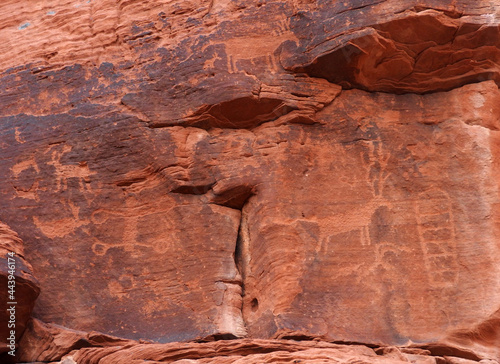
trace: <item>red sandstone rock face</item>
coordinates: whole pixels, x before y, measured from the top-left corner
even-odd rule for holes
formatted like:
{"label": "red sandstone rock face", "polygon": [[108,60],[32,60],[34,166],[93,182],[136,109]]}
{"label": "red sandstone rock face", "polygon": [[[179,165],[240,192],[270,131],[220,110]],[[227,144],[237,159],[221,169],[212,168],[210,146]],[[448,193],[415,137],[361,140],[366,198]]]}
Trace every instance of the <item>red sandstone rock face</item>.
{"label": "red sandstone rock face", "polygon": [[[313,25],[307,17],[298,18],[294,25],[298,29],[307,29],[307,26],[323,26],[328,30],[314,38],[306,37],[300,38],[299,47],[289,42],[281,59],[286,69],[305,72],[311,76],[323,78],[348,88],[360,88],[372,91],[380,91],[396,93],[422,93],[452,89],[465,83],[494,79],[498,82],[500,36],[498,30],[498,22],[492,13],[495,9],[472,15],[466,15],[456,8],[438,11],[420,5],[410,10],[400,10],[382,21],[368,16],[360,21],[366,25],[360,29],[360,22],[347,22],[342,26],[333,26],[329,11],[326,9],[327,16],[319,22],[315,19]],[[383,1],[379,8],[389,6]]]}
{"label": "red sandstone rock face", "polygon": [[[243,308],[250,333],[258,336],[271,334],[280,329],[306,329],[311,332],[348,341],[386,343],[424,342],[444,338],[445,333],[463,329],[471,323],[490,319],[498,308],[496,302],[497,264],[489,259],[498,255],[493,221],[489,219],[491,207],[480,202],[496,195],[496,182],[492,174],[493,158],[489,151],[490,130],[480,126],[468,126],[464,121],[466,114],[457,119],[445,119],[439,124],[415,113],[405,118],[406,110],[421,107],[430,115],[437,95],[417,96],[370,95],[357,91],[344,93],[317,117],[325,123],[320,134],[311,133],[311,137],[293,147],[309,157],[305,160],[287,158],[274,168],[278,175],[287,176],[278,186],[274,181],[265,186],[271,193],[261,200],[256,196],[246,208],[248,238],[244,243],[251,257],[243,270],[248,278],[245,285],[248,302]],[[452,100],[474,99],[474,89],[484,90],[487,85],[473,85],[451,92],[446,103],[451,109],[460,108]],[[482,255],[483,269],[473,272],[477,254]],[[278,293],[272,288],[277,280],[287,288]],[[259,300],[259,307],[253,307],[250,300]],[[491,293],[484,291],[484,287],[492,287]],[[362,119],[357,115],[372,115]],[[488,309],[485,302],[493,303]],[[468,254],[471,248],[476,254]]]}
{"label": "red sandstone rock face", "polygon": [[[200,339],[323,337],[328,340],[385,345],[452,343],[475,352],[465,359],[499,358],[499,167],[499,9],[495,1],[387,1],[312,2],[308,1],[234,1],[112,2],[50,2],[34,5],[8,1],[0,6],[0,13],[11,15],[0,36],[17,40],[14,46],[2,45],[0,103],[2,109],[0,127],[0,218],[14,228],[26,241],[26,254],[39,278],[41,290],[33,315],[42,321],[85,332],[94,330],[128,339],[147,339],[162,343]],[[24,337],[26,360],[56,360],[78,347],[47,344],[48,357],[31,348],[58,332],[53,326],[50,333]],[[102,355],[102,349],[76,352],[78,362],[91,362],[85,355]],[[323,352],[306,352],[303,357],[320,361]],[[86,333],[79,333],[86,346],[92,346]],[[153,355],[143,359],[162,361]]]}
{"label": "red sandstone rock face", "polygon": [[0,222],[0,283],[2,287],[0,295],[1,312],[0,319],[0,358],[4,358],[9,355],[8,352],[15,352],[16,347],[15,342],[20,339],[26,327],[26,324],[31,315],[35,301],[40,291],[38,282],[33,275],[32,267],[25,259],[23,243],[19,236],[6,225]]}

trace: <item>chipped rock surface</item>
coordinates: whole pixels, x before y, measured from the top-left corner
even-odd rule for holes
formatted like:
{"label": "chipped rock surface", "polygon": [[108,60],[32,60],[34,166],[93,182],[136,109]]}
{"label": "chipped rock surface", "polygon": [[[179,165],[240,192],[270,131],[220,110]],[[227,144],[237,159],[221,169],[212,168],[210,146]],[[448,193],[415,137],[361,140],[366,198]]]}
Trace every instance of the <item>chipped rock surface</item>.
{"label": "chipped rock surface", "polygon": [[[353,362],[400,362],[443,363],[500,359],[500,70],[500,8],[496,0],[355,0],[340,2],[293,0],[103,1],[5,1],[0,5],[0,140],[0,217],[26,242],[20,255],[32,264],[41,290],[23,338],[19,340],[19,352],[25,362],[66,360],[81,363],[117,363],[124,360],[189,363],[312,362]],[[23,322],[27,321],[39,288],[26,264],[27,299]],[[20,241],[16,234],[5,228],[7,249]],[[183,349],[195,354],[166,357],[165,351]],[[331,342],[362,343],[369,346],[336,346]],[[221,360],[218,350],[229,350]]]}

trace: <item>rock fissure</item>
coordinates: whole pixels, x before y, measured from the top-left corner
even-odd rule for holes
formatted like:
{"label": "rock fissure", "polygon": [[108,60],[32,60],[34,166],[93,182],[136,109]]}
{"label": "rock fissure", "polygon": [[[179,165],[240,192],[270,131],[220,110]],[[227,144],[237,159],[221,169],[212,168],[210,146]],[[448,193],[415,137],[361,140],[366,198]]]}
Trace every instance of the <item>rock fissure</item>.
{"label": "rock fissure", "polygon": [[177,187],[170,191],[172,193],[191,195],[203,195],[210,191],[213,187],[215,183],[216,182],[207,184],[199,185],[182,185]]}
{"label": "rock fissure", "polygon": [[239,209],[241,212],[240,222],[238,228],[238,236],[235,244],[234,259],[235,266],[237,270],[241,288],[241,300],[240,313],[243,324],[245,328],[245,336],[247,335],[246,328],[246,323],[244,317],[244,306],[248,301],[245,296],[246,270],[246,261],[250,260],[249,249],[249,239],[247,215],[246,208],[250,199],[255,195],[252,189],[247,196]]}
{"label": "rock fissure", "polygon": [[[183,123],[177,124],[148,122],[148,128],[153,129],[162,129],[179,127],[188,128],[195,128],[211,132],[210,131],[218,129],[223,130],[246,130],[252,132],[263,129],[263,128],[290,124],[298,124],[309,125],[318,123],[314,117],[317,111],[310,109],[299,109],[293,108],[285,112],[280,112],[274,118],[253,124],[249,126],[241,125],[237,123],[231,123],[231,126],[225,122],[218,119],[213,119],[209,122],[205,120],[193,123]],[[327,107],[331,102],[324,106]]]}

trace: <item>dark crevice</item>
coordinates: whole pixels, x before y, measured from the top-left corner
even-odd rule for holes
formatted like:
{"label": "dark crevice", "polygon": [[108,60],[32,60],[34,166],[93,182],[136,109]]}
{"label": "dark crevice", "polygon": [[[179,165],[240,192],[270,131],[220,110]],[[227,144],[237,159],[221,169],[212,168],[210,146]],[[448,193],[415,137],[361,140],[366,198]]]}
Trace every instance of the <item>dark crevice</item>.
{"label": "dark crevice", "polygon": [[[235,246],[234,255],[234,261],[241,280],[241,292],[242,298],[241,315],[245,329],[247,326],[243,313],[243,309],[245,293],[246,271],[246,254],[248,254],[248,246],[245,247],[245,244],[248,244],[247,217],[245,208],[253,195],[254,197],[254,190],[249,188],[249,186],[239,186],[241,187],[245,187],[246,193],[242,195],[240,193],[240,198],[245,197],[239,201],[241,201],[239,209],[241,212],[240,220],[238,230],[238,234]],[[258,305],[258,300],[254,298],[255,303]]]}
{"label": "dark crevice", "polygon": [[241,217],[238,232],[237,240],[236,242],[234,254],[234,259],[236,267],[241,277],[242,296],[246,295],[245,294],[245,273],[243,261],[243,254],[242,244],[243,246],[242,237],[242,219]]}
{"label": "dark crevice", "polygon": [[173,193],[191,195],[203,195],[212,189],[212,188],[215,183],[209,183],[211,184],[202,185],[198,185],[194,186],[190,185],[183,185],[171,190],[171,193]]}
{"label": "dark crevice", "polygon": [[319,339],[313,335],[301,334],[286,334],[284,335],[280,335],[279,338],[280,340],[284,340],[303,341],[316,341]]}
{"label": "dark crevice", "polygon": [[259,302],[257,298],[253,298],[250,303],[251,308],[253,312],[257,311],[259,306]]}
{"label": "dark crevice", "polygon": [[375,349],[381,347],[381,345],[379,345],[371,343],[364,343],[352,341],[346,341],[334,340],[336,341],[332,341],[332,343],[340,345],[354,346],[358,346],[360,345],[368,347],[372,349]]}
{"label": "dark crevice", "polygon": [[473,352],[469,350],[447,345],[441,344],[430,344],[426,345],[422,345],[414,346],[421,349],[428,350],[432,356],[452,356],[475,361],[480,361],[482,358],[477,355]]}
{"label": "dark crevice", "polygon": [[[278,126],[292,124],[310,125],[319,123],[313,117],[314,113],[307,113],[308,110],[294,108],[288,110],[272,119],[260,122],[250,126],[228,126],[222,123],[211,123],[207,121],[192,123],[184,122],[176,124],[164,122],[148,122],[147,127],[151,129],[164,129],[177,127],[188,128],[195,128],[209,132],[217,129],[234,131],[235,130],[246,130],[251,132],[255,132],[257,128],[261,128],[267,125],[272,126]],[[288,119],[277,125],[273,123],[283,117]],[[327,104],[325,104],[325,107],[332,103],[334,99]]]}
{"label": "dark crevice", "polygon": [[241,185],[229,189],[215,195],[212,200],[212,203],[231,208],[236,209],[242,211],[243,207],[250,197],[254,194],[253,190],[253,186],[247,185]]}
{"label": "dark crevice", "polygon": [[290,94],[297,97],[310,98],[313,96],[309,94],[306,94],[298,92],[291,92]]}
{"label": "dark crevice", "polygon": [[226,334],[216,334],[210,335],[202,339],[198,340],[194,341],[196,342],[201,343],[216,341],[227,340],[235,340],[239,338],[234,335],[229,333],[224,333]]}
{"label": "dark crevice", "polygon": [[306,341],[320,341],[327,342],[340,345],[353,346],[364,346],[375,349],[383,346],[371,343],[365,343],[352,341],[330,340],[322,336],[313,335],[306,332],[300,331],[286,330],[277,333],[272,339],[283,340]]}
{"label": "dark crevice", "polygon": [[288,107],[281,99],[267,98],[243,97],[215,104],[198,111],[200,115],[198,120],[188,123],[194,126],[199,127],[204,129],[218,127],[233,129],[251,129],[263,123],[274,119],[290,112],[292,108]]}
{"label": "dark crevice", "polygon": [[235,247],[234,258],[237,269],[241,277],[242,283],[242,296],[246,295],[245,294],[245,281],[246,277],[245,256],[246,252],[244,246],[247,242],[248,236],[247,217],[245,209],[251,197],[255,195],[253,188],[246,193],[245,199],[241,201],[241,205],[239,209],[241,213],[240,221],[238,231],[238,235]]}
{"label": "dark crevice", "polygon": [[[296,107],[288,105],[284,100],[277,98],[271,98],[251,96],[237,98],[209,105],[204,105],[190,115],[181,119],[161,120],[148,120],[148,127],[154,129],[178,126],[183,127],[193,127],[205,130],[218,129],[242,129],[251,130],[267,122],[273,121],[297,109]],[[122,104],[126,106],[128,110],[137,114],[134,108],[128,105],[122,99]]]}

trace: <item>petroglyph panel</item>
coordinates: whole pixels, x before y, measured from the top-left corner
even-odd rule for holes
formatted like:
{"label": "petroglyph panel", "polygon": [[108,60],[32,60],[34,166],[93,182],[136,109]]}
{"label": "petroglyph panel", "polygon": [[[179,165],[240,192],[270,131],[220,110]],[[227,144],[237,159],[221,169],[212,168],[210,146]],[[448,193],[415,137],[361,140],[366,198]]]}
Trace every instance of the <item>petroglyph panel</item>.
{"label": "petroglyph panel", "polygon": [[[483,133],[460,122],[428,125],[424,117],[407,123],[399,112],[385,110],[400,110],[426,101],[425,96],[415,100],[410,96],[372,96],[355,91],[344,93],[328,108],[321,112],[323,127],[321,134],[312,127],[305,142],[297,142],[289,136],[290,154],[279,163],[276,174],[282,176],[279,183],[267,179],[247,210],[250,241],[255,260],[250,260],[248,271],[255,275],[246,285],[245,293],[259,299],[258,310],[251,311],[250,302],[246,302],[249,334],[256,335],[283,330],[304,331],[348,341],[369,341],[374,337],[383,342],[429,341],[444,336],[446,332],[461,328],[458,319],[470,322],[486,317],[495,310],[495,304],[484,307],[484,301],[492,302],[497,293],[487,292],[477,285],[478,281],[498,287],[496,269],[482,277],[472,274],[477,256],[473,251],[479,249],[484,252],[483,265],[498,254],[491,243],[479,243],[472,237],[491,233],[493,227],[484,213],[489,210],[478,203],[488,196],[498,196],[494,185],[484,185],[482,177],[490,173],[490,156],[476,146],[485,146]],[[262,303],[269,281],[276,286],[291,287],[291,282],[301,289],[287,289],[287,304],[270,299]],[[293,242],[288,238],[299,226],[314,226],[315,234],[295,233]],[[376,111],[367,116],[359,106],[371,102]],[[297,265],[277,264],[281,259],[294,261]],[[265,270],[258,269],[260,262],[269,260]],[[466,173],[463,163],[475,170],[474,174]],[[293,127],[288,127],[288,136],[294,135]],[[263,287],[254,279],[266,282]],[[471,298],[471,287],[477,287]],[[311,314],[305,321],[304,312]],[[464,194],[465,184],[470,192]],[[480,221],[475,212],[484,217]]]}
{"label": "petroglyph panel", "polygon": [[[442,339],[467,325],[477,325],[498,309],[498,248],[492,222],[498,220],[491,205],[498,202],[497,179],[491,178],[492,159],[487,128],[462,122],[456,114],[441,115],[428,95],[391,95],[342,90],[325,82],[317,99],[308,105],[325,105],[336,95],[335,102],[310,117],[312,122],[298,124],[271,120],[266,116],[285,99],[276,98],[269,109],[259,101],[254,111],[256,96],[239,97],[213,104],[227,120],[235,118],[233,106],[241,106],[262,123],[223,129],[157,124],[153,127],[135,118],[113,116],[86,123],[73,139],[60,141],[60,131],[51,136],[49,146],[24,150],[16,159],[0,161],[0,171],[14,181],[15,191],[1,190],[9,215],[6,220],[22,233],[32,237],[26,245],[42,278],[42,292],[34,312],[38,318],[76,329],[97,330],[132,338],[146,337],[158,341],[189,340],[217,335],[272,337],[282,330],[300,331],[337,340],[398,344]],[[36,128],[68,130],[79,123],[68,116],[67,124],[51,118],[34,123],[19,135],[25,143],[19,143],[14,129],[4,141],[10,149],[35,145]],[[463,89],[440,95],[440,102],[453,104],[462,93],[472,96],[483,89]],[[301,93],[320,85],[301,77]],[[267,86],[259,90],[277,95],[280,85]],[[293,96],[302,102],[309,97],[299,93]],[[408,114],[408,110],[420,110],[425,106],[425,112]],[[294,84],[291,78],[281,85]]]}

